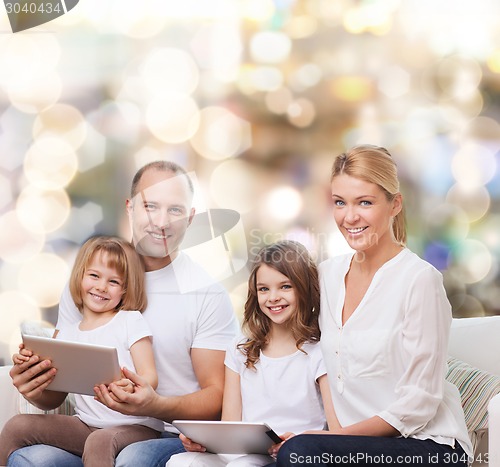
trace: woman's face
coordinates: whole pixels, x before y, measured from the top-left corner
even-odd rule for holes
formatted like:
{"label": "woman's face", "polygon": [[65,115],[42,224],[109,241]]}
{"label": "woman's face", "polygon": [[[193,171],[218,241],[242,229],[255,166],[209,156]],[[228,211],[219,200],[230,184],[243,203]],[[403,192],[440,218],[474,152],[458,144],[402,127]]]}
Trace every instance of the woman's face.
{"label": "woman's face", "polygon": [[335,222],[350,246],[353,250],[366,252],[395,242],[392,232],[392,226],[393,218],[402,210],[402,197],[398,193],[392,201],[388,200],[383,190],[378,185],[344,174],[333,177],[331,187]]}

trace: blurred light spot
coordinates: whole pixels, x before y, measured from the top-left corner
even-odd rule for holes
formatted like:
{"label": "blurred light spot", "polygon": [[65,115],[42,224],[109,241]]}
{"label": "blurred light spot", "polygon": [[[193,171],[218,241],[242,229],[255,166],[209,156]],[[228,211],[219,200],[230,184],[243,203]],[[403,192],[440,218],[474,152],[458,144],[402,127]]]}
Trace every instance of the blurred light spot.
{"label": "blurred light spot", "polygon": [[273,0],[243,0],[242,5],[242,14],[246,19],[258,22],[263,22],[271,18],[275,12],[275,8]]}
{"label": "blurred light spot", "polygon": [[78,158],[78,168],[79,172],[84,172],[94,168],[105,162],[106,154],[106,138],[92,127],[90,124],[87,128],[86,137],[82,145],[77,154]]}
{"label": "blurred light spot", "polygon": [[7,89],[7,93],[12,105],[24,112],[29,113],[37,113],[46,109],[57,102],[61,95],[62,89],[62,85],[61,80],[56,73],[52,72],[46,75],[40,76],[36,76],[30,75],[26,78],[10,84]]}
{"label": "blurred light spot", "polygon": [[477,225],[474,231],[475,233],[475,237],[483,243],[492,251],[498,256],[500,256],[500,214],[492,213],[485,217],[479,225]]}
{"label": "blurred light spot", "polygon": [[[41,312],[32,298],[18,291],[5,291],[0,294],[0,322],[3,324],[0,327],[0,343],[6,343],[17,342],[9,349],[9,356],[18,350],[18,345],[21,343],[20,326],[23,321],[36,321],[41,320]],[[11,360],[4,362],[7,364],[11,363]]]}
{"label": "blurred light spot", "polygon": [[[202,70],[210,70],[215,79],[223,83],[233,83],[237,78],[241,62],[243,48],[241,34],[237,22],[218,22],[218,23],[202,26],[196,33],[191,43],[191,48],[198,64]],[[200,85],[206,87],[206,77],[200,80]]]}
{"label": "blurred light spot", "polygon": [[67,186],[73,178],[78,168],[78,161],[72,147],[63,140],[50,137],[36,140],[27,151],[24,163],[24,169],[27,179],[34,185],[43,189],[57,189]]}
{"label": "blurred light spot", "polygon": [[453,318],[461,318],[480,317],[485,315],[484,308],[482,304],[478,299],[473,296],[469,295],[465,295],[462,297],[460,297],[460,306],[455,306],[455,301],[453,295],[450,299],[453,309]]}
{"label": "blurred light spot", "polygon": [[266,105],[269,110],[270,111],[278,115],[285,114],[292,101],[293,97],[292,93],[285,87],[266,93],[265,100]]}
{"label": "blurred light spot", "polygon": [[473,239],[466,239],[458,245],[453,251],[453,261],[452,265],[453,271],[464,283],[469,284],[478,282],[485,278],[489,272],[492,266],[492,256],[489,250],[483,243]]}
{"label": "blurred light spot", "polygon": [[490,70],[495,73],[500,73],[500,49],[495,49],[490,55],[487,59],[486,63]]}
{"label": "blurred light spot", "polygon": [[20,194],[17,200],[16,207],[19,219],[28,230],[42,228],[42,233],[48,233],[56,230],[65,223],[69,216],[71,202],[67,193],[63,189],[57,190],[46,191],[31,185],[24,189]]}
{"label": "blurred light spot", "polygon": [[59,302],[62,291],[69,277],[69,267],[63,259],[56,255],[48,253],[41,253],[23,264],[18,276],[19,290],[33,298],[39,307],[50,307],[55,305]]}
{"label": "blurred light spot", "polygon": [[208,159],[215,160],[222,160],[239,154],[247,149],[251,146],[251,131],[250,124],[246,121],[238,117],[226,109],[221,107],[208,107],[200,111],[200,124],[198,130],[190,140],[193,147],[200,155]]}
{"label": "blurred light spot", "polygon": [[298,39],[308,37],[313,35],[318,29],[318,19],[310,15],[302,14],[304,15],[295,15],[290,18],[285,25],[285,29],[287,33],[290,37],[294,39]]}
{"label": "blurred light spot", "polygon": [[425,213],[425,217],[422,219],[425,223],[428,237],[433,241],[445,244],[454,244],[463,241],[466,237],[469,231],[469,221],[467,215],[460,207],[448,204],[444,204],[432,209]]}
{"label": "blurred light spot", "polygon": [[302,208],[303,203],[301,195],[296,189],[288,186],[283,186],[271,190],[267,195],[265,201],[265,209],[269,209],[269,216],[286,221],[295,219]]}
{"label": "blurred light spot", "polygon": [[[345,13],[343,17],[344,26],[347,31],[354,34],[359,34],[365,31],[369,31],[376,34],[381,34],[389,32],[391,26],[390,15],[391,12],[386,9],[383,2],[374,2],[370,3],[363,3],[358,6],[348,9]],[[391,1],[386,4],[390,5]]]}
{"label": "blurred light spot", "polygon": [[210,180],[210,192],[217,205],[221,207],[234,210],[240,213],[248,212],[254,208],[260,192],[259,185],[255,183],[256,177],[250,165],[242,161],[236,160],[229,160],[219,164],[212,173]]}
{"label": "blurred light spot", "polygon": [[[42,229],[40,225],[34,225],[32,229],[27,229],[21,221],[15,211],[10,211],[0,217],[0,257],[5,261],[16,263],[20,263],[29,259],[40,252],[44,246],[45,236],[41,233]],[[37,224],[34,218],[32,223]]]}
{"label": "blurred light spot", "polygon": [[395,98],[400,97],[408,93],[410,88],[410,74],[399,66],[394,65],[383,70],[379,78],[378,85],[378,89],[389,98]]}
{"label": "blurred light spot", "polygon": [[49,136],[58,136],[67,142],[76,150],[82,145],[87,133],[87,123],[79,110],[72,106],[64,104],[56,104],[48,109],[38,114],[33,124],[33,135],[34,139]]}
{"label": "blurred light spot", "polygon": [[331,84],[331,90],[334,97],[340,100],[351,102],[360,102],[368,100],[372,94],[372,85],[369,79],[359,76],[342,76],[334,79]]}
{"label": "blurred light spot", "polygon": [[496,166],[495,155],[487,148],[481,145],[471,142],[463,145],[454,156],[452,162],[452,172],[458,183],[464,187],[472,190],[487,183],[494,175],[497,167]]}
{"label": "blurred light spot", "polygon": [[424,259],[434,266],[434,267],[440,271],[444,271],[448,268],[450,252],[449,246],[441,243],[435,242],[430,242],[425,248],[424,255]]}
{"label": "blurred light spot", "polygon": [[22,165],[25,156],[26,146],[26,135],[30,133],[32,122],[31,118],[14,107],[10,105],[0,116],[0,166],[8,171],[12,171]]}
{"label": "blurred light spot", "polygon": [[438,67],[436,76],[440,86],[449,96],[459,100],[465,100],[474,96],[477,91],[478,86],[482,78],[482,73],[481,66],[473,59],[457,56],[442,59]]}
{"label": "blurred light spot", "polygon": [[92,235],[96,233],[97,230],[96,225],[103,221],[103,210],[101,206],[92,202],[88,202],[80,207],[72,207],[69,218],[64,227],[64,231],[60,233],[63,237],[76,243],[81,244]]}
{"label": "blurred light spot", "polygon": [[313,102],[307,99],[303,98],[299,98],[292,102],[288,107],[287,112],[288,120],[295,126],[300,128],[304,128],[310,125],[314,120],[316,116],[316,111]]}
{"label": "blurred light spot", "polygon": [[313,63],[308,63],[303,65],[294,72],[290,78],[290,85],[294,90],[299,91],[303,91],[309,88],[316,86],[321,80],[323,74],[320,67]]}
{"label": "blurred light spot", "polygon": [[291,49],[291,42],[289,37],[285,34],[281,32],[271,31],[262,31],[254,34],[250,41],[250,52],[253,59],[257,62],[271,64],[284,62],[289,57]]}
{"label": "blurred light spot", "polygon": [[487,189],[483,186],[479,186],[475,188],[464,187],[462,184],[455,184],[449,191],[446,198],[447,202],[461,207],[468,217],[469,222],[474,222],[480,219],[486,215],[490,206],[490,196]]}
{"label": "blurred light spot", "polygon": [[471,140],[475,140],[483,142],[485,146],[492,150],[496,150],[500,149],[500,124],[492,118],[483,116],[479,116],[469,121],[461,133],[461,140],[465,143]]}
{"label": "blurred light spot", "polygon": [[258,91],[272,91],[280,88],[283,84],[284,79],[282,72],[278,68],[272,67],[266,67],[262,66],[254,69],[251,73],[250,77],[253,88]]}
{"label": "blurred light spot", "polygon": [[140,68],[140,74],[149,93],[153,96],[160,96],[164,97],[168,96],[189,95],[196,89],[199,81],[199,72],[196,64],[189,54],[179,49],[171,48],[156,48],[148,55]]}
{"label": "blurred light spot", "polygon": [[146,112],[146,119],[147,125],[152,133],[160,140],[169,143],[178,143],[186,141],[194,135],[198,128],[200,119],[200,113],[196,102],[191,98],[187,96],[177,96],[177,97],[157,99],[153,100],[148,106]]}
{"label": "blurred light spot", "polygon": [[165,25],[166,20],[163,16],[158,14],[157,7],[158,3],[154,0],[142,0],[138,2],[135,0],[121,0],[113,2],[111,21],[116,30],[132,38],[146,38],[151,37],[159,33]]}
{"label": "blurred light spot", "polygon": [[143,125],[143,117],[142,112],[135,103],[127,101],[121,100],[112,101],[108,100],[101,104],[99,108],[87,115],[87,119],[92,126],[105,136],[116,140],[122,143],[131,145],[135,143],[138,138],[140,130]]}
{"label": "blurred light spot", "polygon": [[38,80],[48,76],[56,67],[59,61],[61,50],[55,34],[48,33],[42,34],[24,32],[21,34],[13,34],[3,35],[0,39],[0,85],[7,87],[14,85],[21,86],[22,83],[34,83]]}
{"label": "blurred light spot", "polygon": [[13,199],[11,186],[10,182],[8,178],[0,174],[0,209],[3,209],[11,203]]}

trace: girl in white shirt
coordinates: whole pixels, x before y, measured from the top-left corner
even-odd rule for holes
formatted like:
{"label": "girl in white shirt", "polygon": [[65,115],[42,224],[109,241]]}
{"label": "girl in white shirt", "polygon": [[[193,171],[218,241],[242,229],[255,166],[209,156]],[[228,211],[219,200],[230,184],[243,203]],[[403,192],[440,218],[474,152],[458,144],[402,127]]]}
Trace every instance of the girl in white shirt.
{"label": "girl in white shirt", "polygon": [[279,467],[296,465],[301,462],[309,466],[354,463],[361,465],[381,464],[466,466],[472,451],[457,388],[445,380],[448,337],[452,316],[440,273],[405,247],[406,236],[402,201],[395,163],[386,149],[373,146],[358,146],[336,157],[330,178],[336,224],[354,252],[325,261],[320,266],[321,312],[320,316],[321,344],[336,413],[341,426],[321,433],[292,437],[280,449],[277,463]]}
{"label": "girl in white shirt", "polygon": [[[249,290],[244,313],[243,328],[247,337],[236,339],[228,349],[225,361],[226,371],[223,404],[222,419],[232,421],[265,422],[285,439],[293,432],[324,429],[326,420],[332,429],[338,425],[333,408],[327,379],[318,342],[319,338],[318,313],[320,304],[317,269],[308,252],[301,244],[291,241],[283,241],[264,248],[257,256],[249,281]],[[189,452],[175,455],[167,462],[167,467],[265,466],[274,460],[268,455],[253,455],[233,456],[204,453],[204,448],[195,442],[181,435],[184,446]]]}
{"label": "girl in white shirt", "polygon": [[[58,339],[90,343],[116,347],[120,365],[136,372],[146,379],[155,388],[157,384],[157,376],[153,354],[150,329],[141,314],[147,304],[144,285],[144,267],[142,261],[131,244],[117,237],[97,236],[86,241],[78,253],[70,278],[70,291],[75,304],[82,314],[81,322],[63,327],[57,334]],[[82,457],[85,467],[112,467],[116,456],[124,446],[137,441],[158,438],[163,427],[162,421],[153,418],[124,415],[108,408],[90,396],[75,394],[75,416],[61,415],[17,415],[6,424],[0,436],[0,465],[5,465],[10,454],[20,448],[35,444],[45,444],[57,447]],[[14,365],[24,365],[33,353],[21,345],[21,351],[13,357]],[[124,378],[114,383],[129,393],[134,392],[134,385],[129,379]],[[53,396],[63,401],[66,393],[52,392]]]}

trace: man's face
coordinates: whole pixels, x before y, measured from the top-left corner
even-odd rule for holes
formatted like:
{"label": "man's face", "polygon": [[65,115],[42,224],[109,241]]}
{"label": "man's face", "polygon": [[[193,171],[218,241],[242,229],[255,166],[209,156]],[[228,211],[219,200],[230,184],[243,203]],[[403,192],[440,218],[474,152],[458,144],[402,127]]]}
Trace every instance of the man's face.
{"label": "man's face", "polygon": [[[144,172],[137,187],[137,195],[132,199],[127,201],[127,211],[132,232],[132,240],[139,254],[145,256],[147,269],[154,269],[147,263],[159,263],[158,267],[168,264],[177,256],[179,246],[183,239],[187,228],[191,222],[195,210],[191,208],[192,196],[185,174],[177,175],[168,171],[160,171],[151,169]],[[153,260],[153,258],[164,258],[160,262]]]}

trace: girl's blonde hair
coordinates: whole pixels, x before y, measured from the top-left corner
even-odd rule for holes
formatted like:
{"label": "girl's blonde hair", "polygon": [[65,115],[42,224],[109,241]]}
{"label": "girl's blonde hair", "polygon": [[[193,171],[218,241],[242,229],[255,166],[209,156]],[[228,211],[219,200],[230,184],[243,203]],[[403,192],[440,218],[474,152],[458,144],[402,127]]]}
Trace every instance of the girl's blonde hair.
{"label": "girl's blonde hair", "polygon": [[[337,156],[334,161],[331,173],[331,181],[338,175],[345,174],[378,185],[385,194],[388,200],[392,201],[399,192],[399,182],[397,174],[397,165],[386,148],[369,145],[360,145],[354,147],[348,151]],[[404,209],[403,206],[401,210],[395,217],[393,223],[393,232],[395,240],[404,247],[407,238]]]}
{"label": "girl's blonde hair", "polygon": [[78,253],[71,274],[69,284],[70,292],[77,308],[82,312],[83,308],[83,300],[81,286],[85,272],[95,255],[100,254],[106,254],[107,267],[115,269],[122,279],[123,283],[123,297],[115,310],[133,310],[144,311],[147,305],[147,298],[145,290],[144,277],[145,268],[142,259],[135,249],[132,244],[120,238],[112,236],[93,236],[83,244]]}
{"label": "girl's blonde hair", "polygon": [[295,292],[295,296],[297,304],[296,312],[290,317],[287,323],[296,341],[296,345],[299,350],[303,343],[318,341],[320,337],[318,318],[320,307],[319,281],[317,267],[305,247],[299,242],[284,240],[263,248],[257,255],[248,282],[248,294],[244,310],[244,316],[242,327],[248,337],[247,341],[237,346],[246,356],[246,368],[254,368],[259,359],[262,348],[268,343],[271,326],[271,320],[261,311],[258,301],[256,282],[257,271],[264,264],[269,266],[278,271],[289,279]]}

